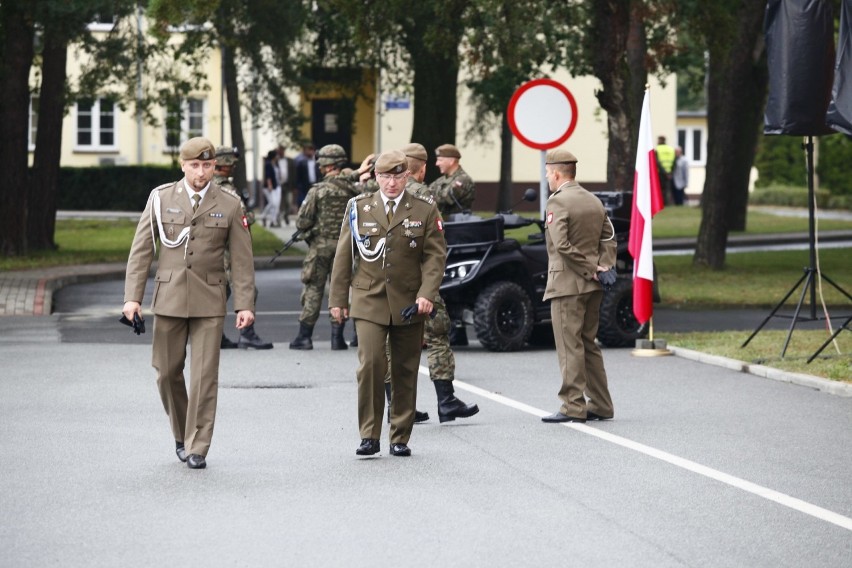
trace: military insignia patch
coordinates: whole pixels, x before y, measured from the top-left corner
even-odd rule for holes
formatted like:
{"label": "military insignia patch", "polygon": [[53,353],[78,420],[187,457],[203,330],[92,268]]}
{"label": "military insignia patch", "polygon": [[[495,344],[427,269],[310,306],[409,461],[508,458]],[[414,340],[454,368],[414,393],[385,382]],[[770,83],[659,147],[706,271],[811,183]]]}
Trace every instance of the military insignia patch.
{"label": "military insignia patch", "polygon": [[441,219],[439,218],[440,219],[436,219],[436,223],[437,229],[441,232],[443,232],[443,223]]}
{"label": "military insignia patch", "polygon": [[458,180],[454,182],[454,185],[457,187],[462,187],[463,185],[462,181]]}
{"label": "military insignia patch", "polygon": [[418,228],[422,227],[423,222],[421,221],[410,221],[408,225],[409,226],[412,228]]}
{"label": "military insignia patch", "polygon": [[208,215],[211,217],[216,218],[223,218],[225,214],[216,212],[212,212]]}
{"label": "military insignia patch", "polygon": [[368,204],[366,204],[365,206],[364,204],[363,211],[366,213],[370,211],[371,210],[371,206]]}
{"label": "military insignia patch", "polygon": [[547,215],[546,220],[547,224],[551,224],[553,222],[553,218],[554,216],[553,212],[548,212]]}
{"label": "military insignia patch", "polygon": [[416,248],[417,246],[416,242],[413,240],[409,243],[410,248]]}
{"label": "military insignia patch", "polygon": [[243,227],[247,230],[248,230],[248,224],[247,217],[244,215],[242,215],[241,219],[241,223]]}

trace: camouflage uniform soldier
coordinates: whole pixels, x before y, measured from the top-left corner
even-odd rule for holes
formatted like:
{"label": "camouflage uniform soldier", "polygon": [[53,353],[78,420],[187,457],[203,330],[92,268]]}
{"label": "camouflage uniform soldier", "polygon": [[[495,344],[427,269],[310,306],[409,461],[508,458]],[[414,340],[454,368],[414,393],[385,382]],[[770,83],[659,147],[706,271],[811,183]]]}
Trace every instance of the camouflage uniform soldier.
{"label": "camouflage uniform soldier", "polygon": [[[468,405],[455,397],[452,383],[455,371],[455,358],[450,346],[449,335],[451,321],[443,300],[438,295],[433,303],[437,313],[435,319],[427,319],[425,323],[425,339],[427,346],[427,355],[430,377],[435,387],[437,397],[439,421],[444,422],[472,416],[480,411],[476,404]],[[401,151],[405,154],[410,175],[406,183],[406,190],[418,195],[434,198],[430,188],[421,182],[425,176],[425,168],[428,157],[425,149],[421,144],[412,143],[403,147]],[[427,413],[416,411],[415,422],[421,422],[429,418]],[[386,380],[386,393],[390,401],[389,384]]]}
{"label": "camouflage uniform soldier", "polygon": [[[309,251],[304,260],[301,278],[304,285],[301,300],[303,308],[299,319],[300,325],[299,334],[290,344],[291,349],[309,350],[313,348],[312,339],[313,329],[318,319],[325,287],[330,274],[341,229],[341,225],[348,201],[359,193],[350,175],[343,175],[342,168],[349,162],[342,146],[331,144],[319,149],[317,162],[324,179],[311,187],[299,210],[296,225],[309,245]],[[332,328],[331,339],[331,349],[336,350],[348,348],[343,336],[345,322],[340,324],[330,318]]]}
{"label": "camouflage uniform soldier", "polygon": [[459,162],[461,155],[457,147],[451,144],[443,144],[436,149],[436,164],[442,175],[430,184],[429,189],[432,193],[442,215],[445,219],[449,214],[469,211],[473,203],[475,192],[475,185],[473,181],[460,166]]}
{"label": "camouflage uniform soldier", "polygon": [[[239,160],[239,150],[234,147],[218,146],[216,150],[216,163],[212,182],[222,190],[239,199],[243,214],[246,218],[249,225],[253,224],[255,220],[253,212],[247,211],[244,200],[238,192],[231,181],[231,175]],[[237,344],[230,340],[223,332],[221,342],[221,349],[231,349],[235,348],[246,349],[250,348],[261,349],[271,349],[273,344],[262,340],[257,334],[253,324],[240,330],[240,335]],[[230,251],[226,249],[224,257],[225,269],[228,281],[226,292],[228,298],[231,293],[231,264]],[[255,303],[258,293],[255,286]]]}

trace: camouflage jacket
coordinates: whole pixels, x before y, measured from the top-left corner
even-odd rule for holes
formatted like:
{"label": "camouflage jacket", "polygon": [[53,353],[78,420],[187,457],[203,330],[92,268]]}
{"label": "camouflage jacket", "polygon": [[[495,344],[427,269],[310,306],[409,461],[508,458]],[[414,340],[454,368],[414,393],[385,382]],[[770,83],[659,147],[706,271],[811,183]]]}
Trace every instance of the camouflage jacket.
{"label": "camouflage jacket", "polygon": [[230,194],[238,199],[241,204],[243,213],[246,217],[248,224],[251,225],[255,223],[255,217],[253,211],[248,211],[242,198],[231,181],[229,177],[217,175],[214,176],[212,181],[223,191]]}
{"label": "camouflage jacket", "polygon": [[406,182],[405,190],[410,192],[416,195],[420,195],[426,197],[430,197],[434,199],[434,195],[430,188],[424,184],[414,179],[413,177],[409,176]]}
{"label": "camouflage jacket", "polygon": [[471,209],[475,195],[475,184],[460,166],[453,174],[441,176],[429,185],[429,190],[433,195],[441,213],[445,217],[449,214]]}
{"label": "camouflage jacket", "polygon": [[302,231],[304,240],[309,241],[317,237],[336,240],[339,238],[342,221],[348,201],[359,193],[358,189],[345,174],[326,176],[323,180],[311,187],[299,210],[296,226]]}

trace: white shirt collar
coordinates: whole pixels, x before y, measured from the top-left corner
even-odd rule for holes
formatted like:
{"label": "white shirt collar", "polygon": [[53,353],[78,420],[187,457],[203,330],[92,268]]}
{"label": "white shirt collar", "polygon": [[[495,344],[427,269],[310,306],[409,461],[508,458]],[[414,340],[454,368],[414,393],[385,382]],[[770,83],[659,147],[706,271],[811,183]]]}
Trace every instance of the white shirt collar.
{"label": "white shirt collar", "polygon": [[[388,203],[391,199],[387,196],[381,191],[379,191],[383,202],[384,209],[387,213]],[[405,193],[404,189],[396,198],[392,198],[395,203],[395,207],[399,207],[401,201]]]}
{"label": "white shirt collar", "polygon": [[190,201],[190,205],[194,205],[192,198],[193,195],[197,193],[200,195],[201,199],[199,203],[203,200],[207,192],[211,185],[210,181],[202,190],[197,192],[190,186],[184,177],[184,187],[186,188],[188,197]]}

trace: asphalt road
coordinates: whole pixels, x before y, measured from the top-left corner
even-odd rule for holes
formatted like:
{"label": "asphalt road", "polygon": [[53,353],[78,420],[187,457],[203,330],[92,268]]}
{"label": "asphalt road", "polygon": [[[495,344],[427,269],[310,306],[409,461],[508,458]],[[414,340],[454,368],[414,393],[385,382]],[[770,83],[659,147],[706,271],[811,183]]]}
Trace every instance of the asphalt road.
{"label": "asphalt road", "polygon": [[0,566],[150,566],[188,564],[213,566],[525,566],[558,564],[604,566],[848,566],[852,557],[852,400],[674,357],[633,358],[628,350],[604,350],[617,417],[614,421],[571,426],[542,424],[538,417],[557,410],[558,366],[551,348],[496,355],[473,345],[457,350],[457,394],[465,401],[478,403],[482,411],[474,418],[438,425],[433,390],[426,379],[419,384],[419,407],[434,417],[414,430],[411,459],[388,456],[386,436],[377,459],[356,459],[355,351],[330,351],[327,328],[318,330],[314,352],[291,352],[285,344],[296,331],[298,270],[259,272],[259,333],[278,343],[272,351],[223,351],[217,426],[206,471],[191,471],[177,461],[150,365],[150,333],[138,338],[118,323],[122,282],[72,286],[57,294],[55,315],[41,318],[0,318],[0,511]]}

